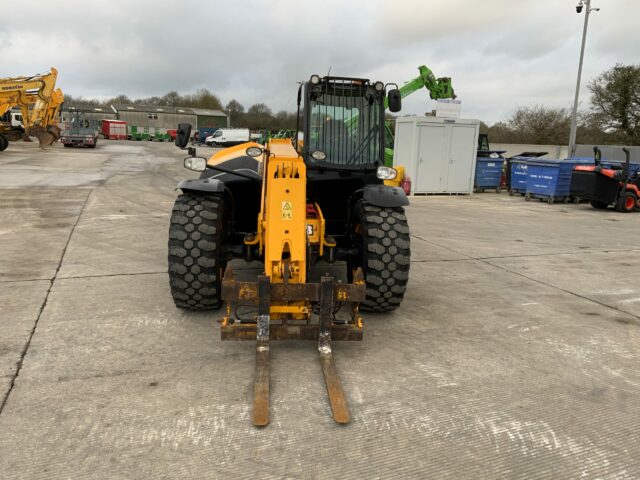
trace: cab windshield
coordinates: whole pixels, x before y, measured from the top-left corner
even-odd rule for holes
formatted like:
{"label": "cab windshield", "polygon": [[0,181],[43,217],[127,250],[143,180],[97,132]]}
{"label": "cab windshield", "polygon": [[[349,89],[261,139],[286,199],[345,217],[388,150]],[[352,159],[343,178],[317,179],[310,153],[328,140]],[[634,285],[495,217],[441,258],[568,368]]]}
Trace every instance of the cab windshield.
{"label": "cab windshield", "polygon": [[382,145],[382,94],[369,85],[337,84],[322,85],[319,92],[312,91],[309,96],[310,115],[308,128],[309,134],[306,147],[309,154],[317,151],[325,153],[326,157],[322,160],[308,156],[308,161],[312,164],[337,166],[346,168],[377,164],[381,163]]}

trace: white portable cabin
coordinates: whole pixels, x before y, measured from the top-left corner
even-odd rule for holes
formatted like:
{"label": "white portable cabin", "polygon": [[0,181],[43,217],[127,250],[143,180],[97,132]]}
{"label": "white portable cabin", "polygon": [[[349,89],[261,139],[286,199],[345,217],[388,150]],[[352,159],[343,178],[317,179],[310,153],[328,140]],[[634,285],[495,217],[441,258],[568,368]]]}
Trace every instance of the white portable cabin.
{"label": "white portable cabin", "polygon": [[394,165],[405,166],[405,175],[411,179],[413,194],[472,194],[475,174],[479,124],[478,120],[431,117],[401,117],[396,120],[394,151]]}

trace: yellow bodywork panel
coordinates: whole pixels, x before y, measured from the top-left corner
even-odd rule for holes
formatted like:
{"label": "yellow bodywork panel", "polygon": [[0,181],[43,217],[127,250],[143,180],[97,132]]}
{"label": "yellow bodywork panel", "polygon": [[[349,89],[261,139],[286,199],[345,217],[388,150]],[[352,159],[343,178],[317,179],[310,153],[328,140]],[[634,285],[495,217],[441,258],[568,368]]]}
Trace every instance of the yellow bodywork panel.
{"label": "yellow bodywork panel", "polygon": [[261,218],[265,249],[264,254],[265,272],[271,279],[272,283],[290,282],[303,284],[306,280],[306,250],[307,246],[306,231],[306,167],[302,158],[298,156],[290,141],[286,139],[272,139],[269,143],[267,151],[269,156],[266,160],[263,182],[263,204]]}
{"label": "yellow bodywork panel", "polygon": [[[241,144],[226,148],[216,153],[210,157],[208,161],[208,165],[217,165],[223,162],[231,160],[235,158],[246,156],[246,149],[250,147],[258,147],[263,148],[263,146],[255,142],[248,142]],[[256,160],[260,161],[262,159],[258,158]]]}
{"label": "yellow bodywork panel", "polygon": [[[20,106],[22,112],[24,128],[28,129],[34,126],[47,126],[51,124],[49,118],[56,113],[64,98],[61,90],[54,90],[58,72],[54,67],[46,74],[25,77],[0,78],[0,112],[4,113],[13,106]],[[34,107],[29,109],[30,104]]]}
{"label": "yellow bodywork panel", "polygon": [[404,178],[405,174],[405,168],[402,166],[394,166],[394,167],[398,173],[397,174],[396,178],[392,180],[386,180],[385,179],[384,184],[388,186],[393,186],[397,187],[401,186],[401,184]]}

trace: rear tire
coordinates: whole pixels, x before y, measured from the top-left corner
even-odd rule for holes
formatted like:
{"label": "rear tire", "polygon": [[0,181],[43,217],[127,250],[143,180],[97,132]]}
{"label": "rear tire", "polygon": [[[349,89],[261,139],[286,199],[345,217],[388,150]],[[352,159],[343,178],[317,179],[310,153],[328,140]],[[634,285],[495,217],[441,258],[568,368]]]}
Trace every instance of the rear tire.
{"label": "rear tire", "polygon": [[625,192],[618,200],[616,206],[616,210],[625,213],[630,213],[634,211],[636,207],[637,203],[637,197],[633,192],[629,191],[625,191]]}
{"label": "rear tire", "polygon": [[8,146],[9,141],[8,140],[4,135],[0,134],[0,151],[4,151]]}
{"label": "rear tire", "polygon": [[410,265],[410,245],[409,228],[403,207],[388,208],[375,206],[360,201],[356,208],[356,223],[361,226],[358,243],[359,257],[350,259],[348,263],[348,275],[351,282],[352,270],[357,267],[361,267],[364,273],[366,288],[366,299],[360,306],[364,310],[384,312],[393,310],[400,306],[407,287]]}
{"label": "rear tire", "polygon": [[217,309],[222,306],[221,291],[222,276],[226,265],[222,253],[224,202],[223,197],[202,195],[195,193],[182,193],[175,201],[170,222],[169,237],[169,276],[172,296],[176,307],[194,310],[206,310]]}

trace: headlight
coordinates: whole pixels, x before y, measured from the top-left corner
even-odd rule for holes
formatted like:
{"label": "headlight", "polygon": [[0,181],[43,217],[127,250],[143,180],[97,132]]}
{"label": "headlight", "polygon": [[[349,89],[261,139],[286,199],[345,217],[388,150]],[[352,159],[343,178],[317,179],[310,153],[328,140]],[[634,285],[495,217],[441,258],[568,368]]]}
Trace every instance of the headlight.
{"label": "headlight", "polygon": [[312,75],[310,78],[310,82],[314,85],[318,85],[320,82],[320,77],[317,75]]}
{"label": "headlight", "polygon": [[384,85],[383,83],[378,81],[379,82],[375,82],[374,86],[376,91],[380,92],[384,90]]}
{"label": "headlight", "polygon": [[188,157],[184,159],[184,167],[191,170],[201,172],[205,170],[207,162],[206,159],[199,157]]}
{"label": "headlight", "polygon": [[377,170],[377,176],[379,179],[386,180],[392,180],[396,178],[397,176],[397,170],[393,168],[384,166],[379,166]]}
{"label": "headlight", "polygon": [[259,147],[253,146],[246,149],[246,153],[248,156],[255,157],[261,156],[263,153],[263,149]]}
{"label": "headlight", "polygon": [[313,159],[317,160],[318,161],[324,161],[326,158],[326,153],[321,151],[313,151],[311,155]]}

